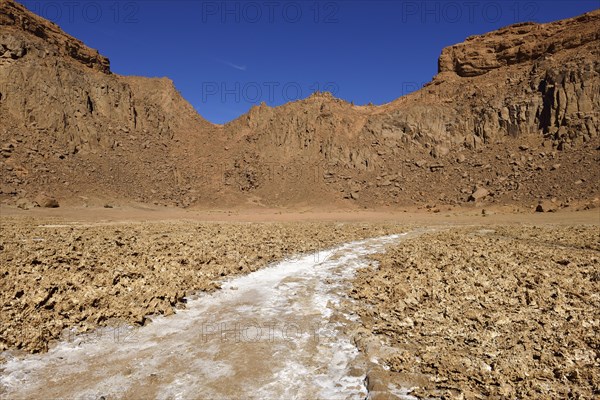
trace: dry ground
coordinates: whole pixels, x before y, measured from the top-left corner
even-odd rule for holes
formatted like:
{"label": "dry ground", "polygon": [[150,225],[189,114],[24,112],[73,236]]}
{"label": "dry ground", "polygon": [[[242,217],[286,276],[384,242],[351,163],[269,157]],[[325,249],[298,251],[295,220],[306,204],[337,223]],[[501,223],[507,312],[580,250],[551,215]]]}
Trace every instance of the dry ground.
{"label": "dry ground", "polygon": [[180,221],[162,222],[102,222],[90,223],[58,221],[54,219],[10,218],[1,219],[0,254],[0,349],[15,348],[34,352],[47,349],[48,341],[58,338],[65,328],[77,327],[79,332],[86,332],[97,326],[124,321],[130,323],[144,324],[147,314],[172,314],[174,306],[196,291],[209,291],[219,287],[218,280],[222,277],[248,273],[290,255],[329,248],[334,245],[354,240],[397,232],[401,228],[396,224],[332,223],[209,223]]}
{"label": "dry ground", "polygon": [[414,237],[377,258],[381,266],[360,271],[351,296],[359,300],[355,306],[364,326],[355,339],[370,358],[379,360],[368,374],[370,392],[391,394],[398,387],[417,387],[411,395],[453,398],[508,397],[558,397],[591,398],[600,394],[599,362],[600,294],[600,216],[598,209],[572,213],[513,213],[501,208],[483,217],[480,209],[450,210],[437,213],[401,212],[273,212],[269,210],[208,211],[196,212],[162,209],[67,209],[22,211],[12,208],[1,208],[0,229],[0,347],[41,352],[68,327],[87,332],[97,326],[123,322],[143,324],[148,313],[170,313],[190,293],[218,288],[220,277],[248,273],[291,254],[326,248],[341,242],[404,231],[417,226],[435,227],[436,232]]}
{"label": "dry ground", "polygon": [[357,300],[357,310],[365,327],[357,342],[379,362],[370,375],[371,391],[384,391],[391,387],[415,388],[411,394],[420,398],[598,398],[600,390],[600,225],[570,226],[506,226],[454,228],[423,235],[406,241],[382,255],[375,256],[380,265],[359,271],[352,295]]}

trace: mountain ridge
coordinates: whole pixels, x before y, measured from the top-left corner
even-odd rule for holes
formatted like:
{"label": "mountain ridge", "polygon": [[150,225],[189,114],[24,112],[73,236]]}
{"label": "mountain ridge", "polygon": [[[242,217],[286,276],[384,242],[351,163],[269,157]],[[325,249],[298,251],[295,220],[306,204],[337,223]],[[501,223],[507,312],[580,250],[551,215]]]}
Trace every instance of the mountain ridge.
{"label": "mountain ridge", "polygon": [[[600,21],[600,10],[569,19],[545,24],[518,24],[472,38],[443,50],[438,61],[440,73],[422,89],[380,106],[357,106],[323,92],[276,107],[256,106],[227,124],[215,125],[206,120],[183,98],[168,78],[127,77],[111,73],[109,60],[11,0],[2,0],[0,7],[0,112],[4,129],[0,131],[3,176],[0,185],[0,198],[11,204],[47,191],[66,204],[136,203],[188,207],[264,207],[330,206],[343,208],[421,206],[439,207],[466,205],[478,189],[488,193],[474,203],[534,205],[539,201],[553,198],[557,208],[598,197],[597,171],[590,167],[597,159],[600,97],[600,37],[594,28]],[[556,187],[564,170],[580,178]]]}

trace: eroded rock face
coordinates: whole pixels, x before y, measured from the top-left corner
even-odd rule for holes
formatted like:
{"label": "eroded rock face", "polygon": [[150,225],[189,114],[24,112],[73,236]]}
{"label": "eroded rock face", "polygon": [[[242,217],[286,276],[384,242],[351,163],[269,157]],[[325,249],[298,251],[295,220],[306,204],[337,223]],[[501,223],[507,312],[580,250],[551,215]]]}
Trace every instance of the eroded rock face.
{"label": "eroded rock face", "polygon": [[329,92],[316,93],[306,99],[275,108],[271,108],[264,105],[252,108],[249,113],[228,124],[226,128],[231,131],[245,134],[249,147],[265,148],[274,147],[280,149],[278,156],[282,160],[300,155],[306,160],[310,160],[314,163],[330,164],[345,168],[364,171],[372,169],[376,151],[364,145],[359,129],[368,112],[356,109],[350,103],[334,98]]}
{"label": "eroded rock face", "polygon": [[56,55],[58,48],[36,38],[28,37],[18,30],[0,33],[0,52],[4,52],[0,59],[3,64],[0,70],[0,92],[2,96],[1,110],[3,117],[19,122],[22,127],[32,132],[49,135],[62,142],[71,153],[84,149],[89,150],[112,147],[117,131],[147,133],[152,135],[172,137],[177,129],[186,124],[203,122],[179,95],[169,79],[147,79],[106,74],[90,73],[86,64],[73,63]]}
{"label": "eroded rock face", "polygon": [[[80,194],[151,202],[156,200],[182,202],[189,188],[182,189],[182,170],[180,159],[195,160],[185,153],[194,147],[188,143],[204,134],[211,135],[213,125],[202,119],[180,95],[168,78],[155,79],[119,76],[110,72],[108,60],[60,30],[57,26],[34,15],[13,1],[1,1],[0,6],[0,109],[0,144],[12,147],[2,150],[2,184],[15,188],[12,198],[34,196],[44,191],[54,193],[61,198],[75,198]],[[161,193],[154,196],[152,192],[157,186]]]}
{"label": "eroded rock face", "polygon": [[51,138],[66,147],[67,153],[75,153],[83,150],[90,151],[114,147],[122,134],[141,134],[172,138],[176,131],[189,128],[198,129],[208,125],[178,93],[169,79],[147,79],[135,77],[124,77],[111,74],[109,60],[78,40],[66,34],[56,25],[30,12],[18,3],[11,1],[1,1],[0,6],[0,114],[6,127],[11,122],[33,135],[37,134]]}
{"label": "eroded rock face", "polygon": [[[248,204],[278,206],[301,204],[367,207],[442,203],[447,205],[466,204],[474,184],[495,194],[484,201],[536,204],[542,196],[558,197],[565,204],[578,199],[592,199],[598,196],[598,187],[560,182],[551,166],[560,162],[565,170],[591,183],[600,179],[594,163],[600,140],[600,42],[596,28],[600,20],[600,11],[549,24],[520,24],[473,38],[444,50],[440,59],[440,74],[420,90],[381,106],[356,106],[325,93],[316,93],[308,98],[273,108],[261,105],[222,127],[209,124],[180,96],[170,80],[111,75],[108,61],[51,23],[36,16],[10,0],[0,3],[0,147],[0,197],[10,202],[46,191],[64,199],[93,196],[175,206]],[[527,144],[529,153],[514,157],[521,144]]]}
{"label": "eroded rock face", "polygon": [[534,61],[543,56],[582,46],[594,41],[600,40],[600,32],[597,27],[600,22],[600,16],[597,12],[587,14],[580,17],[548,24],[523,23],[510,26],[484,35],[470,37],[464,42],[444,49],[438,61],[438,69],[440,73],[447,72],[453,72],[462,77],[470,77],[482,75],[492,70],[516,64]]}
{"label": "eroded rock face", "polygon": [[[538,90],[542,96],[542,105],[537,111],[539,125],[544,135],[556,141],[561,149],[565,146],[588,141],[592,138],[597,137],[600,131],[600,61],[582,61],[578,63],[574,62],[559,69],[546,69],[543,78],[539,80]],[[600,52],[595,52],[596,55],[600,56]]]}
{"label": "eroded rock face", "polygon": [[[72,37],[65,35],[58,26],[34,14],[29,12],[21,5],[12,1],[2,1],[0,4],[0,25],[3,31],[17,31],[26,32],[35,36],[41,39],[47,44],[51,45],[52,49],[42,49],[43,52],[52,51],[54,55],[57,55],[71,58],[88,67],[109,74],[110,72],[110,63],[108,59],[100,54],[95,50],[89,48],[80,41]],[[8,44],[8,46],[3,48],[14,49],[11,44],[19,43],[21,52],[27,49],[25,42],[16,42],[10,38],[3,38],[3,44],[0,44],[0,57],[2,57],[2,48]]]}

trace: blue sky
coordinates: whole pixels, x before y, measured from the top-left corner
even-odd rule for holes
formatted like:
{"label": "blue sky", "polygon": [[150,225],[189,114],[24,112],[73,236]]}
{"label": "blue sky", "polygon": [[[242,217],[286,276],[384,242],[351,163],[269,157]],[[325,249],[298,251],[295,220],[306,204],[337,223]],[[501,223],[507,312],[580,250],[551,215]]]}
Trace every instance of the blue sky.
{"label": "blue sky", "polygon": [[467,37],[521,21],[545,22],[575,16],[600,7],[600,0],[553,1],[403,1],[319,1],[309,0],[287,1],[120,0],[60,0],[56,1],[22,1],[29,9],[55,22],[66,31],[110,58],[113,72],[120,74],[171,78],[182,94],[204,118],[216,123],[227,122],[246,112],[250,107],[263,101],[269,105],[278,105],[307,96],[316,90],[333,92],[337,97],[360,104],[384,104],[414,90],[434,76],[437,70],[437,59],[443,47],[463,41]]}

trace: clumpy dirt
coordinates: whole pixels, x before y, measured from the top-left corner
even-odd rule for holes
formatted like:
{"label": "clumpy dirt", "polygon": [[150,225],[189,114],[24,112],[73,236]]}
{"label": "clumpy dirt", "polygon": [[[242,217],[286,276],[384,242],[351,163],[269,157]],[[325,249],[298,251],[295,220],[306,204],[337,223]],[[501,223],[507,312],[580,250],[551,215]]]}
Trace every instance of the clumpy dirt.
{"label": "clumpy dirt", "polygon": [[138,329],[115,329],[111,332],[96,332],[58,344],[47,353],[20,357],[7,354],[7,362],[0,365],[0,399],[7,399],[146,399],[366,399],[367,391],[365,384],[365,360],[352,343],[352,331],[359,321],[348,313],[346,290],[355,271],[368,265],[367,255],[383,250],[387,244],[399,241],[406,235],[391,235],[358,241],[276,263],[270,267],[222,282],[223,289],[214,293],[200,295],[186,304],[186,309],[166,318],[152,317],[152,323]]}
{"label": "clumpy dirt", "polygon": [[401,231],[399,226],[391,224],[285,223],[220,223],[174,222],[90,224],[4,218],[0,223],[0,350],[15,349],[36,352],[48,350],[49,341],[60,338],[66,328],[74,328],[77,333],[88,332],[98,326],[122,323],[144,324],[148,314],[172,314],[176,306],[198,291],[210,291],[219,288],[219,280],[223,277],[248,273],[293,254],[323,249],[352,240],[384,235]]}
{"label": "clumpy dirt", "polygon": [[600,395],[600,229],[596,226],[548,227],[508,226],[455,228],[426,234],[407,240],[384,254],[374,256],[379,265],[359,271],[351,294],[358,301],[356,306],[365,328],[356,341],[374,362],[369,385],[379,393],[411,395],[420,398],[595,398]]}

